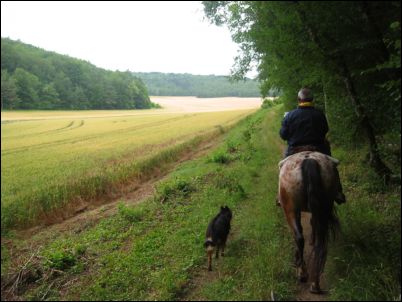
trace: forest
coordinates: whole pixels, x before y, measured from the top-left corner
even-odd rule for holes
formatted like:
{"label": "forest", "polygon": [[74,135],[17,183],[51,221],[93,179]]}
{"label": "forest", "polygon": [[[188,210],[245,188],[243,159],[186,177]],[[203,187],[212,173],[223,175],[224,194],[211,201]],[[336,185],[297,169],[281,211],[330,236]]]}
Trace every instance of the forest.
{"label": "forest", "polygon": [[155,105],[150,101],[147,90],[141,79],[135,77],[129,72],[109,71],[96,67],[88,62],[44,50],[39,48],[6,38],[1,38],[1,103],[2,109],[66,109],[72,110],[77,109],[139,109],[150,108]]}
{"label": "forest", "polygon": [[[170,73],[151,72],[149,73],[138,72],[133,74],[143,80],[147,87],[150,95],[161,96],[187,96],[208,97],[260,97],[259,83],[255,80],[246,78],[242,81],[234,82],[227,76],[205,75],[180,74]],[[268,93],[269,96],[274,96],[278,94],[278,89],[271,89]]]}
{"label": "forest", "polygon": [[[259,85],[256,80],[247,79],[237,82],[230,81],[227,76],[179,74],[153,72],[149,73],[110,71],[97,67],[88,62],[51,52],[17,41],[2,37],[1,44],[1,100],[2,110],[24,109],[63,109],[67,110],[88,109],[138,109],[151,108],[157,106],[151,102],[148,95],[181,96],[216,97],[227,97],[231,96],[244,97],[260,97]],[[273,96],[278,94],[278,89],[271,89],[268,94]]]}
{"label": "forest", "polygon": [[393,173],[398,174],[400,165],[401,55],[401,3],[397,1],[313,1],[203,1],[204,11],[211,23],[227,26],[231,31],[233,40],[237,43],[242,51],[235,60],[232,77],[240,79],[249,71],[252,62],[258,62],[259,79],[261,83],[262,93],[266,95],[271,88],[280,88],[286,109],[291,110],[297,106],[297,91],[302,87],[309,87],[314,91],[316,106],[325,111],[330,127],[330,142],[341,145],[368,149],[368,162],[380,176],[387,181]]}

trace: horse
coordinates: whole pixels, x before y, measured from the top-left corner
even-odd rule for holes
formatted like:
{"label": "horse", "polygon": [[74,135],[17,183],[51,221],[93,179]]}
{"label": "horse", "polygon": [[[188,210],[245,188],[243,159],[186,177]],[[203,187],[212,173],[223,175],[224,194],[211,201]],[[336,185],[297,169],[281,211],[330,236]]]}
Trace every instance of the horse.
{"label": "horse", "polygon": [[320,276],[324,269],[327,254],[328,242],[330,235],[335,235],[339,227],[339,222],[337,218],[334,206],[334,201],[339,188],[339,175],[335,167],[339,164],[338,160],[322,153],[313,151],[305,151],[291,155],[279,162],[279,192],[278,196],[280,205],[283,209],[286,219],[293,233],[294,238],[296,242],[296,250],[295,259],[297,279],[301,282],[308,282],[308,274],[303,255],[304,249],[304,240],[301,222],[301,212],[311,212],[311,217],[310,221],[312,229],[310,245],[312,245],[313,259],[311,270],[312,276],[312,283],[309,291],[318,295],[323,293],[320,287]]}

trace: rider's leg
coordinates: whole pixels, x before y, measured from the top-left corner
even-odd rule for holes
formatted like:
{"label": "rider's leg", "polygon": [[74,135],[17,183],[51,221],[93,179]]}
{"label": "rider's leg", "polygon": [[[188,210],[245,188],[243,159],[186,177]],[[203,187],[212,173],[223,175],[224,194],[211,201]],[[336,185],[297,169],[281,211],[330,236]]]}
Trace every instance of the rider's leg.
{"label": "rider's leg", "polygon": [[346,202],[346,198],[343,192],[342,185],[340,179],[339,173],[337,168],[334,164],[335,179],[336,185],[338,189],[335,197],[335,201],[339,204],[345,203]]}

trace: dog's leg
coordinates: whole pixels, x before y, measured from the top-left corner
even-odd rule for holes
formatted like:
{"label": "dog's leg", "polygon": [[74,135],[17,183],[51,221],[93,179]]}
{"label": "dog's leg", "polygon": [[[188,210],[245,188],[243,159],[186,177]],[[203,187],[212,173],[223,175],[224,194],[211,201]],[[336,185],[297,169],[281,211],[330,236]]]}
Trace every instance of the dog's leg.
{"label": "dog's leg", "polygon": [[212,260],[213,248],[212,246],[208,246],[207,248],[208,262],[208,270],[211,271],[212,271]]}
{"label": "dog's leg", "polygon": [[223,243],[221,249],[221,256],[224,257],[224,255],[225,243]]}

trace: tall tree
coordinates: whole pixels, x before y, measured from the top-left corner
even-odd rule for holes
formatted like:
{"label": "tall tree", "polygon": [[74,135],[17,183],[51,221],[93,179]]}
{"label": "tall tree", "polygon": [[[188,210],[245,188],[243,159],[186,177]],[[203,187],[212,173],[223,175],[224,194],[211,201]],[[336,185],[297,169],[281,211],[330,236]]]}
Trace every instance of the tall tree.
{"label": "tall tree", "polygon": [[[369,146],[371,163],[375,170],[381,175],[387,178],[391,172],[382,160],[378,146],[378,140],[383,134],[394,130],[400,122],[400,88],[395,85],[400,82],[400,2],[384,2],[322,1],[306,2],[302,1],[284,2],[230,1],[203,1],[206,17],[216,24],[227,24],[231,30],[234,40],[241,45],[242,53],[236,60],[233,74],[240,79],[247,72],[253,59],[258,62],[259,77],[262,82],[262,91],[266,92],[273,87],[281,88],[289,108],[293,102],[298,89],[303,86],[310,86],[316,92],[318,105],[325,109],[330,119],[332,132],[350,136],[354,135],[349,129],[362,129]],[[397,110],[399,115],[394,115]]]}

